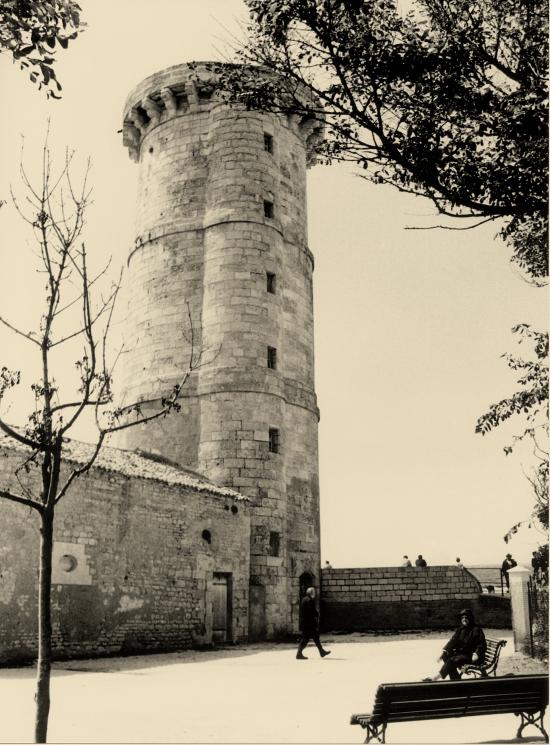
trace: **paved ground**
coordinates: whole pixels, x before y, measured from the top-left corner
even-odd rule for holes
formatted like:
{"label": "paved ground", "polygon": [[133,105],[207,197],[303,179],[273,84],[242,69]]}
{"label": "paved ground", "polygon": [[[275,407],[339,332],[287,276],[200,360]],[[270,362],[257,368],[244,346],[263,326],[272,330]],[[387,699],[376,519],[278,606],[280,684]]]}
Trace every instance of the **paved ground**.
{"label": "paved ground", "polygon": [[[253,645],[222,650],[56,663],[52,684],[52,705],[49,736],[50,743],[361,743],[364,738],[361,728],[348,725],[350,713],[369,710],[378,683],[417,680],[435,671],[437,658],[446,634],[409,635],[403,637],[339,636],[326,643],[333,653],[321,661],[315,649],[308,649],[308,662],[296,662],[292,645]],[[513,715],[392,725],[387,732],[389,743],[513,743],[518,721]],[[32,738],[34,672],[32,668],[0,670],[0,743],[30,742]],[[513,644],[510,639],[503,663],[517,670],[519,661],[512,653]],[[509,632],[497,631],[487,635],[510,638]],[[523,742],[543,741],[540,737],[529,738],[529,728]],[[545,670],[539,663],[530,669]]]}

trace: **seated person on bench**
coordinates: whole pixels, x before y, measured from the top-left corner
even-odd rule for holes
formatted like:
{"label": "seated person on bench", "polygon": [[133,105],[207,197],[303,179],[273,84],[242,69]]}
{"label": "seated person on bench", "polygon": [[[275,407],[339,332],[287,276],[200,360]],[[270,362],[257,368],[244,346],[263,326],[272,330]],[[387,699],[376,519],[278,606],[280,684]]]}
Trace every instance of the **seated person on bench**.
{"label": "seated person on bench", "polygon": [[459,613],[460,624],[450,640],[445,646],[439,660],[444,661],[439,673],[432,678],[426,678],[425,681],[436,681],[444,678],[448,675],[451,680],[460,680],[459,668],[469,663],[483,663],[486,649],[486,642],[483,630],[475,621],[473,614],[470,609],[464,609]]}

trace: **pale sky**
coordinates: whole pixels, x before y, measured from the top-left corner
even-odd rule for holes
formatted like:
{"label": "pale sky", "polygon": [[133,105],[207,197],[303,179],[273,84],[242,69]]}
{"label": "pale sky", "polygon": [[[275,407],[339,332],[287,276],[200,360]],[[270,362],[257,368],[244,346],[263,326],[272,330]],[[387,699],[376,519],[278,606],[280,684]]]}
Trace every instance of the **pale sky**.
{"label": "pale sky", "polygon": [[[499,355],[515,348],[510,328],[521,321],[542,330],[547,322],[547,290],[530,288],[510,267],[506,245],[494,239],[495,225],[465,232],[405,230],[406,226],[436,225],[430,202],[360,180],[351,167],[317,166],[309,172],[309,245],[315,256],[316,387],[320,409],[320,461],[322,557],[338,567],[398,564],[404,552],[413,557],[421,552],[431,564],[453,563],[459,555],[465,564],[501,562],[507,550],[524,563],[542,537],[533,530],[521,531],[507,547],[501,538],[513,524],[530,516],[532,497],[521,467],[528,468],[528,457],[504,456],[502,449],[520,424],[484,437],[473,434],[477,418],[492,403],[514,391],[514,378]],[[168,66],[193,60],[227,58],[225,41],[247,18],[241,0],[81,0],[87,31],[58,58],[57,73],[63,84],[63,100],[48,102],[6,55],[0,57],[4,113],[0,126],[0,198],[9,200],[9,183],[17,185],[20,142],[23,133],[31,171],[42,144],[48,115],[51,119],[51,148],[61,157],[65,145],[77,149],[81,163],[90,154],[95,203],[89,213],[86,244],[99,258],[113,255],[113,266],[123,264],[133,238],[134,200],[137,172],[120,140],[121,114],[126,94],[146,76]],[[0,313],[29,326],[36,315],[36,278],[28,272],[31,256],[10,204],[1,209]],[[0,365],[29,369],[26,347],[0,329]],[[16,422],[22,409],[14,403],[9,418]]]}

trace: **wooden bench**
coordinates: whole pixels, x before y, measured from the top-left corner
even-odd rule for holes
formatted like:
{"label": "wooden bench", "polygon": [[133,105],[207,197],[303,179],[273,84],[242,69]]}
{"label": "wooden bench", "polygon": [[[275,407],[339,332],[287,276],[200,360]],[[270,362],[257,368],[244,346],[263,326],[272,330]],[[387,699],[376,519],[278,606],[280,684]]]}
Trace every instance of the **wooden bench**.
{"label": "wooden bench", "polygon": [[538,674],[498,677],[491,677],[449,681],[382,684],[378,687],[372,713],[351,715],[351,724],[357,724],[367,730],[366,744],[375,738],[378,742],[385,743],[385,732],[388,724],[395,722],[408,722],[435,719],[512,713],[522,718],[516,737],[520,737],[524,728],[530,724],[538,728],[548,743],[548,736],[543,725],[544,712],[548,703],[548,675]]}
{"label": "wooden bench", "polygon": [[506,644],[506,640],[498,640],[486,638],[487,647],[483,664],[477,664],[469,663],[461,668],[461,676],[486,677],[492,674],[495,678],[501,651]]}

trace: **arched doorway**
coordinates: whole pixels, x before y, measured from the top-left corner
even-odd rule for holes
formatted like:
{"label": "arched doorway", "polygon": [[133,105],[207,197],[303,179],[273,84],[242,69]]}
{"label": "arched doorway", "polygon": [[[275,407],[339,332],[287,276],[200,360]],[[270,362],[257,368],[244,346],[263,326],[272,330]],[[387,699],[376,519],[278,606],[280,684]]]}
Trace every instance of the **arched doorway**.
{"label": "arched doorway", "polygon": [[315,585],[315,578],[313,574],[309,572],[304,572],[299,579],[299,596],[300,602],[305,595],[307,589]]}

